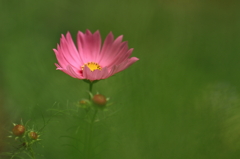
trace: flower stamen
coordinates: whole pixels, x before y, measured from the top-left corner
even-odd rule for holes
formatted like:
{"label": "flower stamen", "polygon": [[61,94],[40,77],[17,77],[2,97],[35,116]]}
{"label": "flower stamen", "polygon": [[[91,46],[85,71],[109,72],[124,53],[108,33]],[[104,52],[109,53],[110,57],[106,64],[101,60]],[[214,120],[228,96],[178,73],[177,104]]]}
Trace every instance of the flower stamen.
{"label": "flower stamen", "polygon": [[97,63],[93,62],[89,62],[87,63],[82,66],[81,67],[83,71],[84,67],[86,67],[86,66],[92,71],[96,70],[100,70],[103,68]]}

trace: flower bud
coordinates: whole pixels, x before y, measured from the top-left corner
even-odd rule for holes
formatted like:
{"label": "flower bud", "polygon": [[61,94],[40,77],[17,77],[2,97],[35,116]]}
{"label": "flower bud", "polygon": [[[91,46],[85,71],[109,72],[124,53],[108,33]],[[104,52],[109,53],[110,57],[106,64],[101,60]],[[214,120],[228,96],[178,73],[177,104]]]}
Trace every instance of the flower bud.
{"label": "flower bud", "polygon": [[19,136],[23,135],[25,131],[25,127],[22,125],[15,125],[13,129],[12,130],[12,131],[14,135]]}
{"label": "flower bud", "polygon": [[87,104],[86,100],[82,100],[78,102],[80,103],[78,104],[85,105]]}
{"label": "flower bud", "polygon": [[29,134],[29,137],[34,140],[36,140],[38,138],[38,134],[35,132],[31,131]]}
{"label": "flower bud", "polygon": [[102,107],[106,105],[107,101],[106,97],[100,94],[95,94],[97,95],[94,95],[92,99],[95,104],[99,106],[103,106]]}

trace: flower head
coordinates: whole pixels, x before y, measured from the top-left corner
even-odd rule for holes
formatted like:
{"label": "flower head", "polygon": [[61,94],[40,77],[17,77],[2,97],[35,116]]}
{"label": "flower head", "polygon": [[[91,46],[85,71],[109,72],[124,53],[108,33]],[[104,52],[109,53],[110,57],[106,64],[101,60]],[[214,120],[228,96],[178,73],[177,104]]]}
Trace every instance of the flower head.
{"label": "flower head", "polygon": [[114,37],[111,31],[109,34],[108,34],[102,46],[100,31],[93,33],[86,29],[86,33],[78,32],[77,37],[77,48],[75,45],[69,32],[67,32],[66,36],[62,35],[59,46],[58,44],[56,49],[54,49],[55,54],[59,64],[54,64],[57,66],[57,70],[60,70],[74,78],[90,80],[91,81],[105,79],[127,68],[139,59],[135,57],[130,58],[133,48],[129,49],[126,41],[122,41],[123,37],[122,35],[118,37],[114,40]]}

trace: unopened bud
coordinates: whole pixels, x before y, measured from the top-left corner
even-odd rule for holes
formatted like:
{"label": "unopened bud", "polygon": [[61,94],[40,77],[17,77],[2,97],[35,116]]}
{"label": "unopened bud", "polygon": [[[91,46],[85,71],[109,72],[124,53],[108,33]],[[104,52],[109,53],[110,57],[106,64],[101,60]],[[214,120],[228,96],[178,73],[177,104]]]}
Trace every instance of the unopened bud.
{"label": "unopened bud", "polygon": [[92,99],[95,104],[99,106],[105,106],[107,102],[107,101],[106,97],[100,94],[95,94],[97,95],[94,95]]}
{"label": "unopened bud", "polygon": [[79,104],[83,105],[87,104],[86,100],[83,100],[79,101]]}
{"label": "unopened bud", "polygon": [[38,138],[38,134],[35,132],[31,131],[29,134],[29,137],[34,140],[36,140]]}
{"label": "unopened bud", "polygon": [[22,125],[15,125],[13,129],[12,130],[12,131],[14,135],[19,136],[23,135],[25,131],[25,127]]}

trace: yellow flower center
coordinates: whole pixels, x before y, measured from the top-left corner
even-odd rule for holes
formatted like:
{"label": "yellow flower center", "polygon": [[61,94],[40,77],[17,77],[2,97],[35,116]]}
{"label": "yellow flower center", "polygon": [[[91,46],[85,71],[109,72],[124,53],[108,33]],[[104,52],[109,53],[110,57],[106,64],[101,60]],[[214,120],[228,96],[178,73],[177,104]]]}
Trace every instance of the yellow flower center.
{"label": "yellow flower center", "polygon": [[82,66],[82,71],[86,65],[91,71],[97,70],[101,70],[102,69],[100,65],[94,62],[89,62],[87,63]]}

